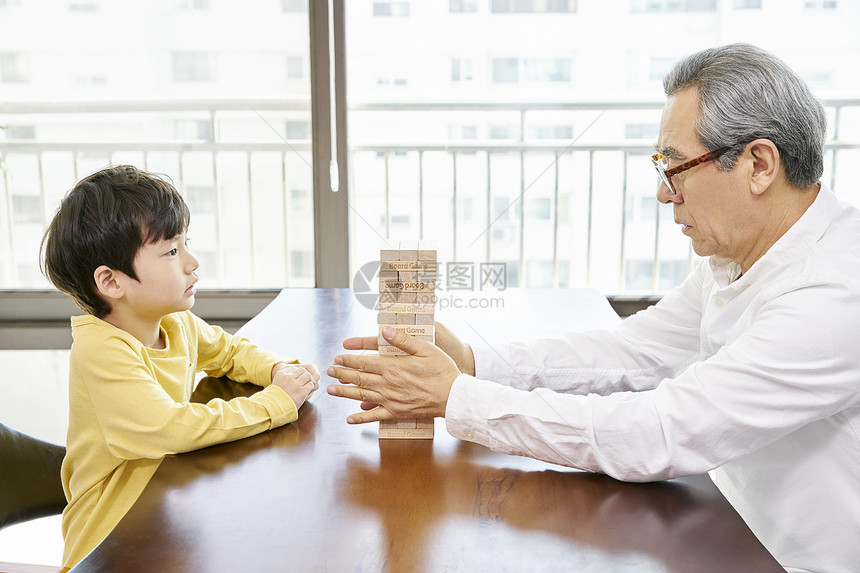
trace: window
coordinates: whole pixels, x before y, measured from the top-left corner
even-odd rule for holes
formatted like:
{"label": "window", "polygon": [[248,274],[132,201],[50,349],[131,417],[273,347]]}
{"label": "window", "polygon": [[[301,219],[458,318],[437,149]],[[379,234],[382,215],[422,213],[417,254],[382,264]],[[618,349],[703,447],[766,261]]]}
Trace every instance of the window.
{"label": "window", "polygon": [[492,81],[495,83],[517,83],[519,80],[519,58],[493,58],[492,63]]}
{"label": "window", "polygon": [[650,57],[648,65],[649,81],[661,82],[666,75],[671,69],[677,59],[673,57]]}
{"label": "window", "polygon": [[837,9],[838,5],[837,0],[805,0],[804,5],[804,9],[809,10],[833,10]]}
{"label": "window", "polygon": [[94,13],[100,11],[100,7],[98,2],[79,0],[74,0],[69,2],[68,7],[71,12],[84,13]]}
{"label": "window", "polygon": [[659,133],[659,125],[654,123],[634,123],[625,125],[625,139],[646,139],[656,141]]}
{"label": "window", "polygon": [[288,13],[302,13],[306,14],[308,11],[308,0],[282,0],[282,11]]}
{"label": "window", "polygon": [[409,2],[373,2],[373,15],[377,17],[406,17],[410,16],[410,6]]}
{"label": "window", "polygon": [[572,66],[570,58],[526,58],[524,61],[524,76],[526,81],[539,83],[544,82],[571,82],[571,68]]}
{"label": "window", "polygon": [[569,140],[573,138],[573,127],[565,125],[542,125],[538,126],[533,126],[530,130],[531,137],[535,139],[552,139]]}
{"label": "window", "polygon": [[305,80],[309,79],[309,74],[307,62],[305,58],[301,56],[288,56],[286,62],[286,77],[290,80]]}
{"label": "window", "polygon": [[451,78],[452,82],[469,82],[473,80],[473,64],[471,59],[461,58],[451,58]]}
{"label": "window", "polygon": [[5,133],[7,139],[22,140],[32,140],[36,139],[36,129],[35,125],[15,124],[11,124],[5,127],[7,128],[1,133]]}
{"label": "window", "polygon": [[208,53],[186,52],[175,52],[173,55],[173,79],[177,82],[212,82],[215,78],[215,72],[214,55]]}
{"label": "window", "polygon": [[285,121],[285,136],[287,140],[305,140],[311,138],[311,126],[309,122],[305,121]]}
{"label": "window", "polygon": [[489,139],[516,139],[518,136],[519,130],[517,126],[511,125],[491,125],[489,128]]}
{"label": "window", "polygon": [[477,12],[477,0],[449,0],[449,12],[454,13],[472,13]]}
{"label": "window", "polygon": [[0,82],[5,83],[28,83],[31,81],[29,59],[26,55],[13,53],[0,53]]}
{"label": "window", "polygon": [[176,139],[193,140],[213,141],[212,124],[210,121],[202,120],[182,120],[174,120],[174,136]]}
{"label": "window", "polygon": [[630,6],[631,12],[695,12],[716,11],[717,7],[717,0],[631,0]]}
{"label": "window", "polygon": [[41,200],[38,195],[22,195],[12,194],[12,207],[14,215],[14,221],[17,223],[42,223],[42,209]]}
{"label": "window", "polygon": [[572,78],[572,62],[570,58],[525,58],[522,62],[522,73],[520,69],[520,58],[492,58],[492,78],[494,83],[541,83],[570,82]]}
{"label": "window", "polygon": [[491,5],[491,11],[494,13],[575,13],[577,5],[576,0],[492,0]]}
{"label": "window", "polygon": [[733,9],[762,9],[762,4],[761,0],[733,0]]}
{"label": "window", "polygon": [[186,10],[211,10],[211,0],[179,0],[179,8]]}

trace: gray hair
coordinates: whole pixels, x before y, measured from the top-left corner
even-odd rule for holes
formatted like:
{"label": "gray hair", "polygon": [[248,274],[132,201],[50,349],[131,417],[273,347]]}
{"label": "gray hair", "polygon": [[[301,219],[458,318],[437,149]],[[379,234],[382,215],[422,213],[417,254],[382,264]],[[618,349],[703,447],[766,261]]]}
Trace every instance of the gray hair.
{"label": "gray hair", "polygon": [[716,162],[722,170],[731,170],[743,149],[742,145],[759,138],[769,139],[776,145],[789,183],[798,188],[804,188],[818,182],[823,172],[824,145],[826,134],[826,116],[822,105],[812,94],[805,82],[781,60],[758,47],[739,43],[705,50],[689,56],[678,62],[664,79],[664,92],[668,96],[691,86],[698,90],[699,112],[696,128],[698,140],[710,150],[734,146]]}

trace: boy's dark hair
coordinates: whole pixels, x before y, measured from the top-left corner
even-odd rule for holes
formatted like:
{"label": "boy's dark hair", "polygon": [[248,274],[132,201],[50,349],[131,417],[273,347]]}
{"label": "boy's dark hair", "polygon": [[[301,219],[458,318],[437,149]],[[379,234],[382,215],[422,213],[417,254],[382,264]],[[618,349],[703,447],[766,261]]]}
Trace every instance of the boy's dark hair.
{"label": "boy's dark hair", "polygon": [[111,306],[99,295],[93,272],[102,264],[138,280],[133,265],[137,252],[143,245],[177,236],[187,229],[190,219],[188,207],[173,185],[159,176],[142,171],[132,166],[123,165],[104,169],[81,180],[64,197],[42,240],[41,251],[42,272],[61,291],[69,295],[82,310],[101,319],[111,312]]}

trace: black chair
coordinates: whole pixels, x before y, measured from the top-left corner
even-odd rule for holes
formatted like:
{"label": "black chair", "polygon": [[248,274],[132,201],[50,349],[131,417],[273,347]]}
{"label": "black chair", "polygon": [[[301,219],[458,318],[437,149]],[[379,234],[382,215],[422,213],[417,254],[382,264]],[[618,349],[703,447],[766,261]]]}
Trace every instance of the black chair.
{"label": "black chair", "polygon": [[[0,529],[9,525],[62,512],[67,503],[63,490],[60,475],[60,467],[66,451],[64,447],[37,439],[16,430],[0,422]],[[59,572],[61,567],[8,563],[0,562],[0,572],[6,573],[23,572]]]}

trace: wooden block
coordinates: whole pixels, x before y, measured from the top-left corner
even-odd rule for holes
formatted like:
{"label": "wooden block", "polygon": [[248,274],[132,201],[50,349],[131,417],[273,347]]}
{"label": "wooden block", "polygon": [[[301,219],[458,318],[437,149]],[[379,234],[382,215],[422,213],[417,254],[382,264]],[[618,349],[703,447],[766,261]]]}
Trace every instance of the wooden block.
{"label": "wooden block", "polygon": [[397,270],[380,270],[379,277],[380,281],[385,280],[395,280],[399,279]]}
{"label": "wooden block", "polygon": [[394,301],[380,301],[379,306],[379,312],[390,313],[412,313],[418,315],[426,315],[435,316],[435,307],[431,304],[417,304]]}
{"label": "wooden block", "polygon": [[415,293],[415,298],[412,302],[419,304],[424,304],[435,305],[437,298],[434,289],[434,291],[421,292]]}
{"label": "wooden block", "polygon": [[[397,313],[393,316],[395,316],[394,324],[401,325],[416,325],[416,315],[413,313]],[[386,324],[386,322],[379,322],[383,324]]]}
{"label": "wooden block", "polygon": [[419,250],[418,253],[418,257],[417,257],[419,261],[436,261],[437,257],[436,250]]}
{"label": "wooden block", "polygon": [[414,324],[419,325],[435,325],[435,315],[431,314],[424,314],[414,313]]}
{"label": "wooden block", "polygon": [[406,281],[382,280],[381,278],[379,285],[379,292],[387,291],[391,292],[426,293],[435,293],[435,282],[415,281],[410,282]]}
{"label": "wooden block", "polygon": [[398,348],[390,345],[386,344],[380,344],[378,352],[379,356],[405,356],[409,355],[409,353]]}
{"label": "wooden block", "polygon": [[415,429],[417,426],[417,419],[396,419],[394,420],[388,420],[380,422],[380,428],[407,429]]}
{"label": "wooden block", "polygon": [[433,439],[434,435],[434,430],[430,428],[401,429],[385,428],[381,427],[379,431],[379,439]]}
{"label": "wooden block", "polygon": [[385,313],[379,312],[377,316],[377,324],[390,324],[395,323],[397,314],[393,313]]}
{"label": "wooden block", "polygon": [[428,418],[424,419],[416,419],[416,429],[426,429],[428,428],[433,429],[435,426],[435,418]]}
{"label": "wooden block", "polygon": [[380,272],[389,272],[396,271],[400,272],[405,271],[432,273],[437,272],[437,264],[435,260],[431,261],[421,261],[416,260],[412,261],[380,261]]}
{"label": "wooden block", "polygon": [[404,332],[409,335],[416,336],[432,336],[434,333],[434,327],[430,325],[414,325],[380,324],[378,334],[381,339],[382,335],[382,329],[388,326]]}
{"label": "wooden block", "polygon": [[398,275],[397,279],[401,282],[414,282],[418,281],[418,272],[414,271],[398,271]]}
{"label": "wooden block", "polygon": [[398,249],[381,249],[380,252],[380,261],[390,261],[395,260],[393,261],[399,260],[400,253]]}
{"label": "wooden block", "polygon": [[403,292],[398,295],[398,302],[403,303],[408,303],[413,304],[417,301],[418,293]]}

